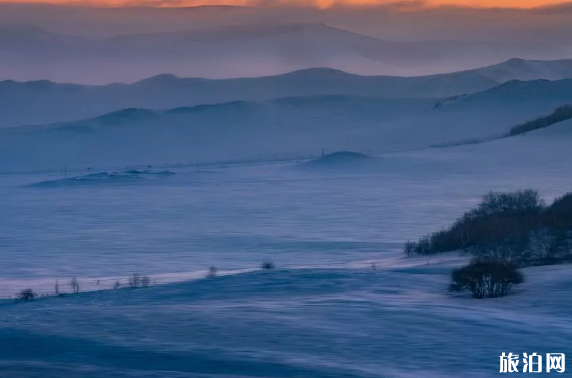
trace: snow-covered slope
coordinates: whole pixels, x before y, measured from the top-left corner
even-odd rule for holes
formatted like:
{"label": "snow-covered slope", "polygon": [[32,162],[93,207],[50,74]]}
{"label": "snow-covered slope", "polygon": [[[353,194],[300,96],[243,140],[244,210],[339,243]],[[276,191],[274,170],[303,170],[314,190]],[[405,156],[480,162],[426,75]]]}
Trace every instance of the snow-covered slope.
{"label": "snow-covered slope", "polygon": [[[388,154],[372,159],[377,165],[368,172],[304,172],[279,164],[215,167],[217,175],[206,178],[195,168],[175,168],[176,174],[165,178],[94,185],[24,185],[48,179],[61,183],[64,175],[1,175],[0,184],[2,267],[0,294],[5,297],[29,286],[41,293],[51,292],[58,277],[61,291],[69,292],[68,279],[77,274],[83,293],[21,303],[0,299],[0,375],[4,378],[103,378],[112,377],[191,378],[296,377],[328,378],[497,377],[501,353],[572,353],[572,307],[569,300],[572,271],[568,265],[522,269],[526,281],[505,298],[477,300],[447,294],[450,271],[468,258],[445,255],[408,259],[399,251],[404,241],[446,225],[472,207],[487,190],[539,189],[544,199],[570,191],[572,180],[570,173],[572,122],[568,121],[523,135],[480,144]],[[68,148],[80,144],[74,153],[81,157],[84,136],[106,135],[100,154],[116,153],[113,144],[124,132],[134,137],[120,140],[128,147],[138,142],[136,131],[170,126],[153,122],[175,114],[132,110],[85,123],[41,130],[35,145],[22,151],[41,153],[53,137],[70,132]],[[112,288],[118,277],[125,286],[127,276],[137,270],[159,284],[191,278],[199,279],[141,289],[98,290]],[[275,103],[237,103],[222,106],[230,119],[248,114],[248,107],[279,106]],[[210,265],[219,266],[223,275],[215,279],[202,279]],[[267,258],[277,263],[276,270],[259,271],[259,264]],[[347,111],[339,102],[326,107],[337,117]],[[209,114],[209,107],[178,109],[182,113]],[[172,146],[157,138],[153,151],[167,150]],[[210,128],[224,120],[211,117]],[[383,113],[390,114],[395,104],[388,104]],[[335,155],[344,161],[348,154]]]}
{"label": "snow-covered slope", "polygon": [[568,78],[572,78],[572,59],[554,60],[550,61],[542,60],[527,60],[514,58],[505,62],[487,67],[476,69],[475,72],[499,82],[504,82],[512,80],[534,80],[538,79],[555,80],[559,80]]}
{"label": "snow-covered slope", "polygon": [[[441,103],[436,110],[451,118],[457,117],[465,125],[471,125],[471,119],[489,120],[494,123],[503,123],[512,126],[550,114],[558,107],[572,103],[572,80],[567,79],[555,81],[542,80],[524,81],[514,80],[488,90],[470,95],[464,96]],[[489,127],[483,123],[480,127],[485,130]]]}
{"label": "snow-covered slope", "polygon": [[548,127],[523,134],[471,145],[461,146],[445,149],[454,160],[455,156],[461,161],[469,157],[476,166],[491,166],[498,163],[500,170],[503,166],[507,170],[522,172],[525,175],[543,170],[547,172],[558,171],[567,167],[569,161],[572,157],[570,146],[572,139],[572,120],[567,120]]}
{"label": "snow-covered slope", "polygon": [[334,149],[360,149],[368,146],[373,148],[387,131],[390,136],[397,125],[393,122],[409,112],[421,116],[432,105],[430,100],[384,99],[348,96],[320,96],[314,97],[287,98],[263,102],[235,102],[158,111],[139,109],[128,109],[84,121],[48,125],[0,129],[0,164],[4,169],[11,166],[46,167],[59,166],[66,161],[74,165],[140,164],[175,163],[193,163],[198,160],[207,161],[222,159],[292,157],[298,154],[319,153],[321,148]]}
{"label": "snow-covered slope", "polygon": [[317,269],[256,272],[136,290],[126,289],[46,299],[24,304],[0,303],[0,358],[3,378],[54,377],[230,377],[398,378],[413,377],[497,377],[500,353],[572,353],[570,345],[572,308],[567,298],[568,288],[572,282],[571,270],[564,266],[524,269],[526,281],[511,297],[489,300],[471,300],[465,297],[452,297],[446,294],[450,264],[436,264],[405,268],[327,270]]}

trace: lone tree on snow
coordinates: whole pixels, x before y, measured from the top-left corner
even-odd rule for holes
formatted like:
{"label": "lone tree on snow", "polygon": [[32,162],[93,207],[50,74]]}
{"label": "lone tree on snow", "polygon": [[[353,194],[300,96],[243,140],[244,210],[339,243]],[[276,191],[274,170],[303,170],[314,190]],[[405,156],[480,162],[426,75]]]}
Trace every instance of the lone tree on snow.
{"label": "lone tree on snow", "polygon": [[71,279],[70,284],[73,293],[79,293],[80,291],[80,286],[79,282],[75,276]]}

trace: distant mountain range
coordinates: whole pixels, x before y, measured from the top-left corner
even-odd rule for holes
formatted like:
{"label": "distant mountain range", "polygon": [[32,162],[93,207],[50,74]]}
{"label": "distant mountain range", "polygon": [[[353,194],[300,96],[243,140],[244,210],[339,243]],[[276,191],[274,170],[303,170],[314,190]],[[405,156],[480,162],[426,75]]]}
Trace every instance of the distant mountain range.
{"label": "distant mountain range", "polygon": [[[542,61],[531,61],[512,59],[503,63],[478,69],[445,74],[415,77],[361,76],[325,68],[313,68],[276,76],[236,79],[217,79],[181,78],[171,75],[160,75],[131,84],[115,84],[99,86],[90,86],[74,84],[60,84],[48,81],[17,82],[8,80],[0,82],[0,128],[4,127],[78,120],[92,117],[127,108],[166,109],[204,104],[214,104],[235,101],[263,101],[277,98],[303,96],[344,95],[396,98],[439,98],[478,92],[496,87],[510,80],[557,79],[572,78],[572,60]],[[524,86],[536,84],[520,83]]]}
{"label": "distant mountain range", "polygon": [[187,163],[225,159],[249,159],[318,154],[322,147],[329,151],[344,150],[362,151],[366,150],[387,151],[417,149],[431,146],[453,144],[457,141],[476,140],[506,133],[511,127],[550,113],[559,106],[572,102],[572,79],[556,81],[537,80],[528,82],[511,81],[491,89],[452,100],[435,109],[433,99],[385,98],[350,95],[328,95],[293,97],[261,101],[237,101],[218,104],[176,108],[168,110],[126,109],[82,121],[0,129],[0,171],[20,169],[56,169],[64,164],[76,167],[112,166]]}
{"label": "distant mountain range", "polygon": [[515,57],[530,59],[553,59],[570,57],[570,51],[562,51],[557,47],[542,44],[458,41],[397,42],[383,40],[320,24],[293,23],[270,25],[230,26],[185,31],[124,35],[101,39],[62,35],[38,28],[0,28],[0,74],[4,79],[27,80],[46,79],[61,82],[90,83],[131,82],[166,72],[181,76],[217,78],[272,75],[315,67],[325,67],[374,76],[379,74],[408,76],[440,73],[492,64]]}

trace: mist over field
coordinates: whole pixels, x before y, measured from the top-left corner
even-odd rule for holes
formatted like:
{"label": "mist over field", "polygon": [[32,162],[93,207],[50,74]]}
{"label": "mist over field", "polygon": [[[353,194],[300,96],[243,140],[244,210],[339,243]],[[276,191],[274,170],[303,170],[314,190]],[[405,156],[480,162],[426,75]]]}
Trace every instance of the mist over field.
{"label": "mist over field", "polygon": [[[446,6],[410,3],[370,6],[339,4],[327,7],[287,4],[226,5],[172,8],[176,4],[156,2],[115,7],[0,3],[0,378],[222,377],[249,378],[305,377],[324,378],[494,377],[503,372],[523,372],[525,362],[547,374],[569,374],[559,353],[571,356],[572,308],[568,301],[572,275],[572,155],[572,14],[567,4],[526,9]],[[563,365],[533,364],[524,353]]]}

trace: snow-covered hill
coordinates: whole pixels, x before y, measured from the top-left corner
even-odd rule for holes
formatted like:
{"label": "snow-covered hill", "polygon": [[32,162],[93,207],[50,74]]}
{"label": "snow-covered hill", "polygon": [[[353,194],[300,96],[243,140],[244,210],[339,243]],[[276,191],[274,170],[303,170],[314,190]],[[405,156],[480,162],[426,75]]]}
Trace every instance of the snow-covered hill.
{"label": "snow-covered hill", "polygon": [[[563,79],[572,77],[572,61],[532,61],[512,60],[498,65],[474,70],[438,75],[415,77],[361,76],[325,68],[316,68],[293,72],[283,75],[253,78],[212,80],[196,78],[179,78],[173,75],[159,75],[131,84],[116,84],[100,86],[88,86],[73,84],[60,84],[44,80],[30,82],[0,81],[0,127],[70,121],[99,116],[103,114],[127,108],[165,109],[203,104],[213,104],[234,101],[259,101],[290,96],[349,95],[388,97],[428,98],[447,97],[462,94],[469,94],[493,88],[509,80]],[[561,85],[566,88],[568,82]]]}
{"label": "snow-covered hill", "polygon": [[568,78],[572,78],[572,59],[554,60],[550,61],[542,60],[527,60],[514,58],[502,63],[473,70],[484,76],[489,77],[500,83],[513,80],[521,80],[523,81],[541,79],[550,80],[559,80]]}
{"label": "snow-covered hill", "polygon": [[[153,178],[127,171],[110,180],[108,173],[82,170],[82,186],[54,173],[1,175],[0,182],[2,272],[0,284],[0,364],[1,378],[90,378],[115,377],[184,378],[300,377],[327,378],[496,377],[499,373],[499,356],[503,353],[570,353],[572,307],[568,299],[572,277],[570,265],[523,268],[525,281],[504,298],[476,300],[446,293],[451,269],[465,263],[467,256],[443,255],[409,259],[400,252],[404,241],[446,225],[469,208],[488,190],[538,189],[544,199],[559,196],[572,189],[570,170],[572,124],[571,120],[523,135],[478,144],[395,153],[372,158],[346,153],[330,155],[325,164],[364,159],[370,163],[337,170],[300,170],[296,164],[265,164],[218,166],[208,173],[194,167],[173,167],[174,175]],[[382,144],[392,140],[400,129],[407,138],[427,137],[429,131],[490,132],[497,126],[498,110],[487,115],[486,108],[503,97],[502,92],[490,92],[437,109],[422,101],[400,102],[343,96],[285,99],[260,103],[242,102],[158,112],[132,109],[77,123],[3,130],[0,134],[0,155],[12,146],[20,153],[0,156],[0,161],[53,163],[52,157],[72,159],[94,157],[105,163],[118,157],[164,159],[174,146],[187,154],[213,142],[247,151],[279,134],[284,145],[301,143],[276,132],[290,124],[298,136],[307,137],[314,129],[334,140],[345,127],[361,138],[361,127],[384,115],[421,113],[419,124],[404,122],[393,129],[385,124]],[[19,303],[4,298],[26,287],[52,295],[57,278],[62,292],[70,292],[68,281],[77,275],[83,293]],[[128,276],[136,271],[150,275],[153,287],[133,290],[126,287]],[[482,118],[446,123],[448,112],[456,107]],[[292,109],[299,109],[298,122],[275,120],[262,126],[254,122],[270,115],[295,117]],[[260,271],[259,263],[268,259],[276,262],[276,270]],[[219,278],[203,278],[211,264],[220,268]],[[315,127],[301,115],[330,121]],[[552,98],[545,93],[534,100],[548,106]],[[119,278],[124,288],[111,291]]]}

